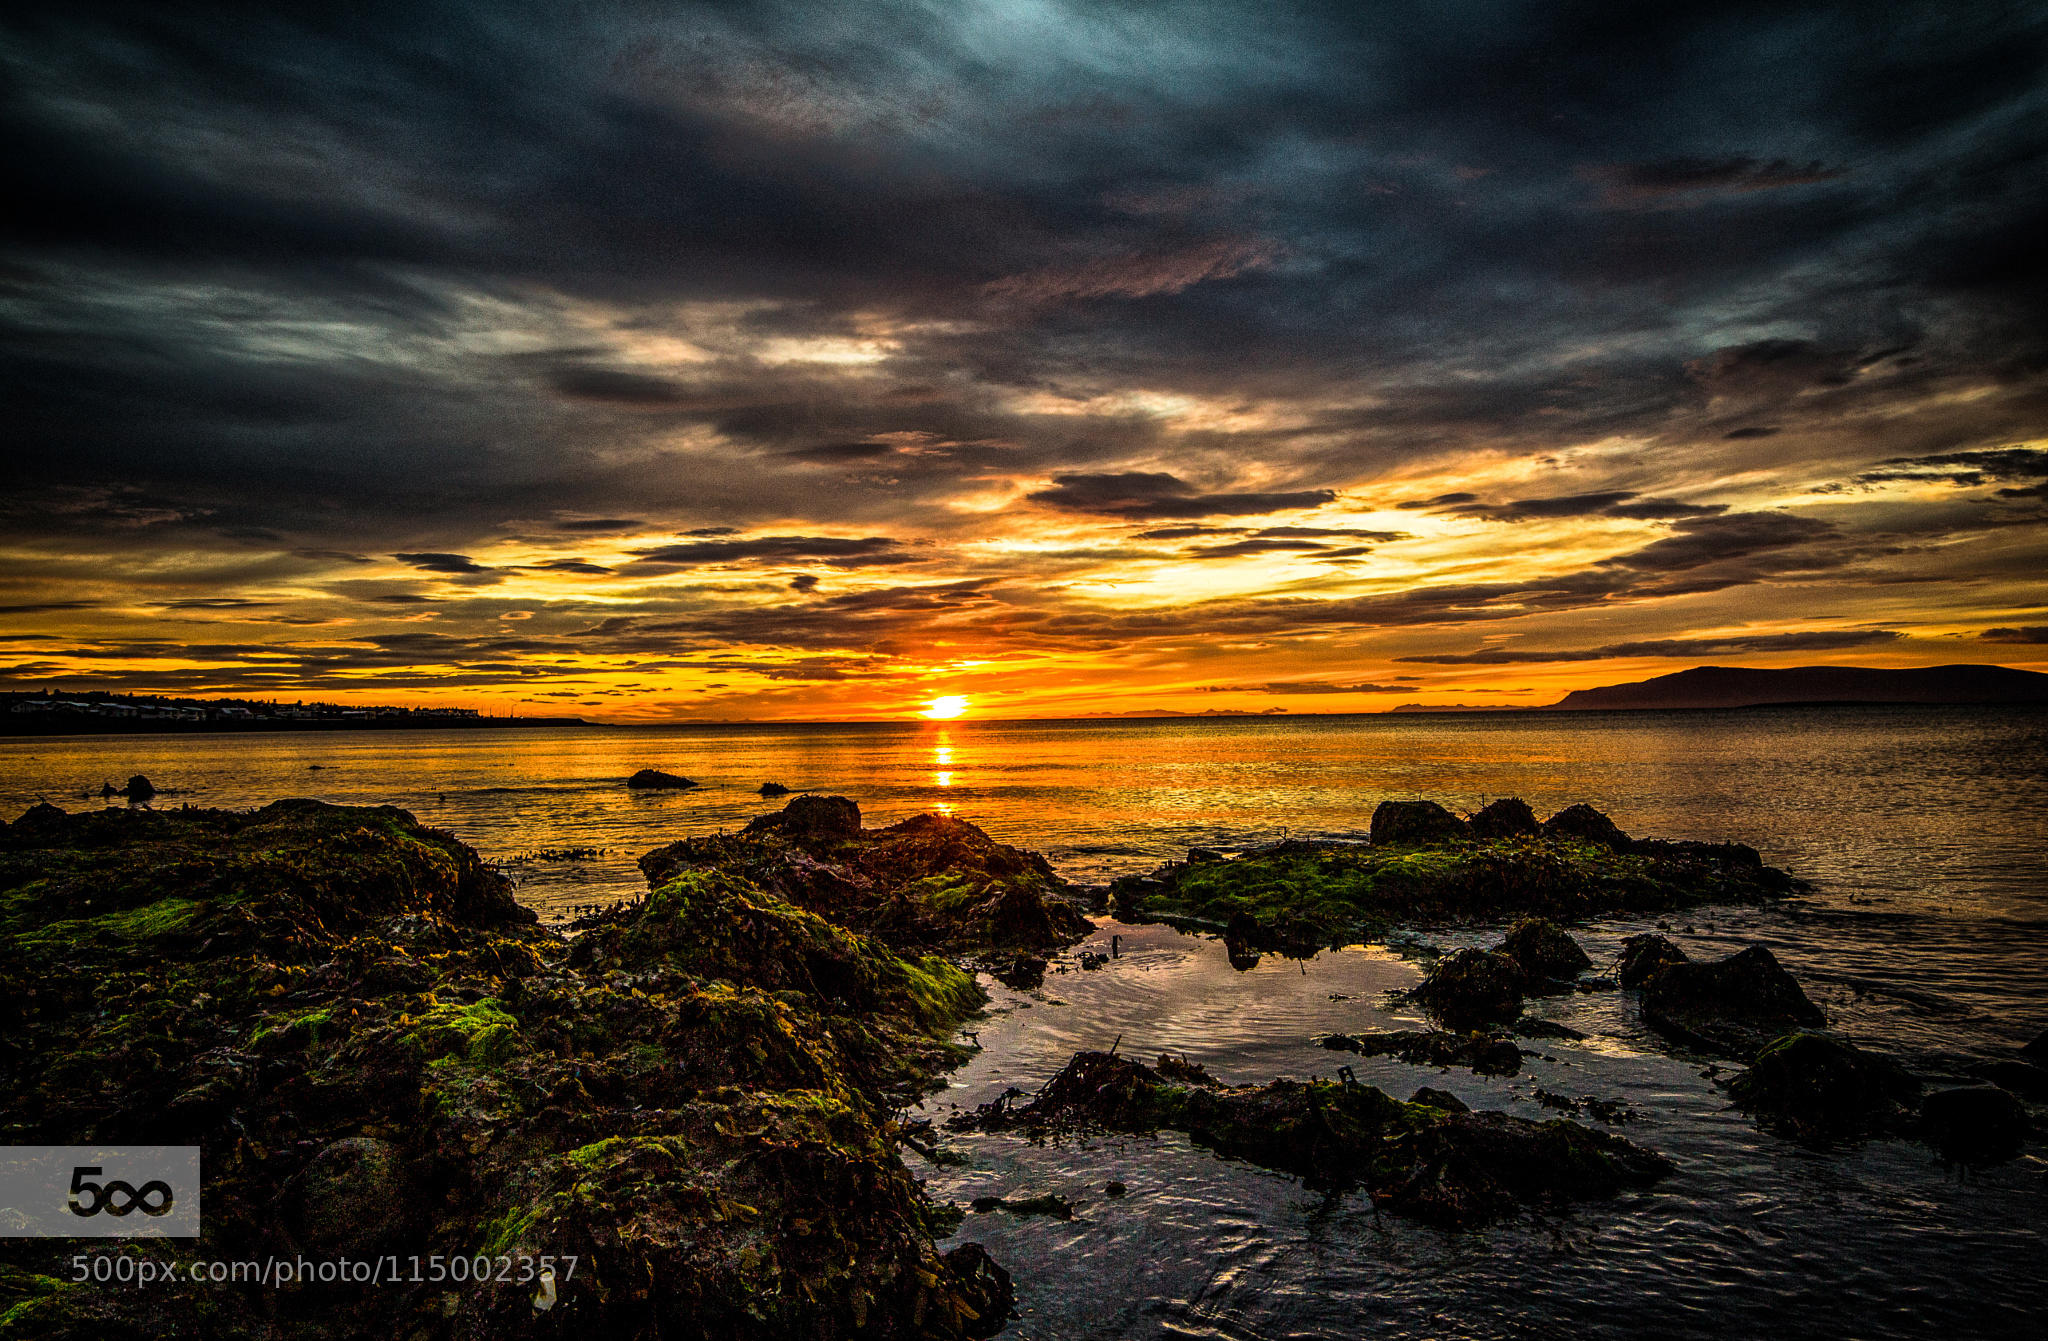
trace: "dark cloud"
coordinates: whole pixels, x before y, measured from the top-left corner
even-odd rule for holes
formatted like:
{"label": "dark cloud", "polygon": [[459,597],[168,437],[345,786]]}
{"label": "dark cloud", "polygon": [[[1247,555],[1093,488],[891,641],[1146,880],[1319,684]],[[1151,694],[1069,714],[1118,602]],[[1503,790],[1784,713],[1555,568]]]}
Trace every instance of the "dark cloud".
{"label": "dark cloud", "polygon": [[1673,206],[1701,193],[1762,191],[1834,181],[1845,174],[1841,169],[1828,167],[1817,161],[1801,163],[1781,158],[1766,161],[1740,154],[1712,158],[1680,157],[1592,169],[1585,175],[1605,185],[1604,201],[1609,204],[1627,206]]}
{"label": "dark cloud", "polygon": [[2048,626],[2032,625],[2033,626],[2001,627],[1989,629],[1979,635],[1982,641],[1998,643],[2024,645],[2035,645],[2048,644]]}
{"label": "dark cloud", "polygon": [[758,563],[818,562],[842,569],[918,562],[922,556],[906,552],[901,541],[885,537],[840,538],[781,535],[739,539],[708,539],[635,550],[634,555],[643,564],[679,566],[736,565]]}
{"label": "dark cloud", "polygon": [[1688,658],[1797,651],[1837,650],[1877,645],[1898,640],[1900,633],[1888,630],[1820,630],[1789,633],[1621,642],[1590,649],[1546,650],[1494,647],[1476,652],[1414,655],[1394,658],[1402,663],[1444,665],[1500,665],[1586,661],[1646,657]]}
{"label": "dark cloud", "polygon": [[1460,495],[1449,505],[1436,506],[1436,510],[1458,515],[1505,521],[1607,516],[1647,520],[1669,520],[1710,516],[1727,511],[1725,505],[1688,503],[1670,499],[1642,497],[1632,491],[1604,491],[1561,496],[1523,499],[1503,504],[1482,504]]}
{"label": "dark cloud", "polygon": [[410,564],[424,571],[447,574],[481,574],[493,571],[466,555],[451,553],[422,552],[418,553],[399,553],[392,556],[402,562]]}
{"label": "dark cloud", "polygon": [[610,574],[616,570],[577,559],[559,559],[529,566],[537,571],[568,572],[596,575]]}
{"label": "dark cloud", "polygon": [[1123,472],[1101,474],[1079,473],[1055,475],[1052,488],[1028,494],[1029,501],[1056,509],[1121,517],[1167,518],[1257,514],[1318,507],[1333,502],[1337,495],[1331,490],[1201,493],[1177,477],[1162,472]]}

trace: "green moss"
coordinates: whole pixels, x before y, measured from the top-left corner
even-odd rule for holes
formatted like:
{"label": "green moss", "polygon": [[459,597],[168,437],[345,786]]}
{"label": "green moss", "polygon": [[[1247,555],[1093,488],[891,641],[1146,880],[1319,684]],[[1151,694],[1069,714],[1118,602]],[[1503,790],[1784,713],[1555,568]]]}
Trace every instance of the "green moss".
{"label": "green moss", "polygon": [[502,1064],[519,1046],[518,1021],[493,997],[470,1004],[437,1003],[414,1021],[401,1040],[426,1060],[458,1058],[481,1070]]}

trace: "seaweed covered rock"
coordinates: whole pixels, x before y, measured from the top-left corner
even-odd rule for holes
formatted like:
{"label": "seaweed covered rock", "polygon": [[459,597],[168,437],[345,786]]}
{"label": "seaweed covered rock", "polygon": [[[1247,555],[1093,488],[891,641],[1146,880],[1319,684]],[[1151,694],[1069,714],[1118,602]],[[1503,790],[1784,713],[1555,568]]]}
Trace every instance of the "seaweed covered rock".
{"label": "seaweed covered rock", "polygon": [[1445,1031],[1385,1031],[1351,1035],[1338,1033],[1320,1036],[1316,1041],[1326,1049],[1356,1052],[1365,1056],[1391,1055],[1411,1064],[1443,1067],[1462,1066],[1482,1075],[1513,1075],[1519,1071],[1523,1055],[1511,1039],[1497,1032],[1477,1031],[1462,1034]]}
{"label": "seaweed covered rock", "polygon": [[1531,808],[1519,798],[1500,798],[1487,804],[1469,818],[1468,824],[1473,836],[1486,839],[1515,837],[1540,832],[1540,826]]}
{"label": "seaweed covered rock", "polygon": [[1667,1036],[1702,1050],[1746,1060],[1754,1058],[1767,1043],[1791,1031],[1826,1027],[1826,1016],[1809,1000],[1798,983],[1765,947],[1754,946],[1718,961],[1671,963],[1644,981],[1641,1008],[1643,1021]]}
{"label": "seaweed covered rock", "polygon": [[1540,992],[1554,983],[1565,991],[1581,972],[1592,967],[1592,960],[1569,935],[1548,919],[1535,918],[1521,920],[1511,928],[1497,951],[1515,963],[1523,973],[1525,991]]}
{"label": "seaweed covered rock", "polygon": [[1522,971],[1515,962],[1494,951],[1468,948],[1447,955],[1433,965],[1422,983],[1410,991],[1410,997],[1428,1010],[1445,1028],[1459,1033],[1514,1021],[1522,1012]]}
{"label": "seaweed covered rock", "polygon": [[1482,826],[1467,824],[1431,802],[1387,802],[1376,811],[1372,843],[1296,839],[1246,851],[1226,859],[1168,863],[1147,874],[1120,877],[1111,884],[1111,904],[1123,920],[1163,922],[1190,930],[1219,931],[1238,918],[1256,934],[1237,938],[1259,948],[1299,953],[1381,936],[1394,924],[1495,922],[1523,916],[1572,921],[1601,916],[1654,914],[1709,903],[1755,903],[1777,898],[1798,887],[1789,875],[1761,863],[1750,848],[1686,842],[1632,842],[1616,830],[1574,820],[1536,832],[1500,832],[1515,827],[1511,817]]}
{"label": "seaweed covered rock", "polygon": [[636,771],[626,782],[626,786],[633,789],[678,790],[693,788],[699,785],[695,780],[652,768]]}
{"label": "seaweed covered rock", "polygon": [[1019,1128],[1042,1137],[1106,1130],[1139,1133],[1175,1129],[1218,1153],[1298,1176],[1311,1188],[1363,1187],[1384,1208],[1448,1227],[1477,1227],[1524,1208],[1553,1208],[1651,1185],[1671,1170],[1667,1159],[1624,1140],[1562,1119],[1538,1123],[1500,1113],[1469,1113],[1424,1103],[1402,1103],[1376,1088],[1350,1083],[1278,1080],[1257,1088],[1174,1083],[1141,1064],[1105,1052],[1079,1053],[1026,1105],[997,1102],[951,1120],[954,1126],[992,1130]]}
{"label": "seaweed covered rock", "polygon": [[842,796],[800,795],[777,812],[754,819],[740,833],[699,836],[662,848],[640,859],[642,869],[656,886],[687,870],[714,870],[742,877],[775,898],[904,949],[983,953],[1053,950],[1085,936],[1094,928],[1042,856],[999,843],[973,824],[947,816],[923,814],[882,829],[864,828],[857,803]]}
{"label": "seaweed covered rock", "polygon": [[1629,937],[1624,942],[1617,961],[1616,979],[1620,987],[1626,990],[1637,990],[1666,967],[1687,962],[1689,957],[1669,939],[1656,933],[1646,933]]}
{"label": "seaweed covered rock", "polygon": [[[24,1335],[404,1336],[422,1341],[488,1336],[657,1335],[699,1338],[984,1337],[1001,1327],[1010,1308],[999,1268],[970,1252],[937,1253],[933,1209],[896,1154],[895,1110],[959,1052],[946,1039],[982,998],[969,976],[942,960],[907,957],[737,879],[690,871],[575,951],[512,899],[509,885],[465,847],[398,810],[284,802],[253,813],[41,812],[0,830],[0,1089],[8,1094],[0,1135],[9,1144],[200,1144],[204,1156],[204,1236],[151,1246],[164,1263],[299,1255],[577,1255],[580,1265],[538,1309],[532,1281],[477,1280],[385,1289],[225,1287],[169,1294],[65,1287],[10,1302],[5,1323]],[[65,1241],[7,1240],[0,1270],[63,1279]]]}
{"label": "seaweed covered rock", "polygon": [[1471,837],[1471,830],[1466,823],[1437,802],[1426,801],[1385,801],[1377,806],[1371,819],[1370,838],[1373,844],[1383,846],[1406,843],[1423,843]]}
{"label": "seaweed covered rock", "polygon": [[1817,1143],[1889,1132],[1904,1123],[1921,1083],[1895,1061],[1826,1034],[1802,1031],[1780,1037],[1761,1049],[1749,1069],[1730,1081],[1730,1090],[1739,1106],[1757,1116],[1762,1125],[1796,1139]]}
{"label": "seaweed covered rock", "polygon": [[1607,815],[1587,803],[1578,803],[1556,813],[1544,822],[1542,828],[1548,834],[1578,839],[1621,851],[1628,850],[1632,840]]}
{"label": "seaweed covered rock", "polygon": [[1988,1086],[1964,1086],[1928,1093],[1920,1108],[1918,1135],[1946,1159],[1965,1164],[1990,1164],[2017,1156],[2031,1130],[2025,1106],[2011,1092]]}

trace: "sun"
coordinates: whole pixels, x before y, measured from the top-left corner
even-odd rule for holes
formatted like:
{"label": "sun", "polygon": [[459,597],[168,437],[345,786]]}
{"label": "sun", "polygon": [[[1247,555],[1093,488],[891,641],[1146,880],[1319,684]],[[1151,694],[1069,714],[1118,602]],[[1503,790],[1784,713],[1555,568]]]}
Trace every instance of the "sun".
{"label": "sun", "polygon": [[930,719],[953,719],[962,716],[969,707],[971,701],[963,696],[943,696],[934,699],[922,713],[923,717]]}

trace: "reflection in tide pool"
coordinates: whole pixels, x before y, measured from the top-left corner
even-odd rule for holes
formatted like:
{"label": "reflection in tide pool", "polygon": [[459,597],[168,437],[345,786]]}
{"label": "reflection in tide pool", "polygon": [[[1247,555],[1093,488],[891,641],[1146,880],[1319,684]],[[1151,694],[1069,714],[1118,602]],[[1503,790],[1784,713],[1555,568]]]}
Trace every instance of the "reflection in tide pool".
{"label": "reflection in tide pool", "polygon": [[[933,809],[967,818],[1083,881],[1149,868],[1191,846],[1238,848],[1293,835],[1360,836],[1379,800],[1425,796],[1462,809],[1518,794],[1543,813],[1589,799],[1635,834],[1748,842],[1816,888],[1783,908],[1701,910],[1670,930],[1700,955],[1767,944],[1850,1037],[1931,1059],[2008,1048],[2048,1027],[2040,966],[2048,961],[2048,711],[1814,708],[1731,712],[783,727],[94,737],[0,741],[0,802],[97,806],[100,782],[143,772],[162,789],[157,805],[255,806],[286,795],[400,805],[453,832],[520,877],[520,897],[546,913],[639,893],[638,855],[691,833],[732,828],[776,806],[756,794],[763,782],[854,797],[872,825]],[[1625,997],[1571,996],[1541,1007],[1591,1035],[1584,1043],[1543,1043],[1521,1076],[1495,1080],[1346,1056],[1362,1078],[1403,1096],[1429,1082],[1479,1105],[1536,1114],[1535,1090],[1622,1100],[1639,1115],[1626,1133],[1679,1162],[1675,1178],[1613,1204],[1459,1236],[1376,1215],[1361,1199],[1315,1197],[1285,1178],[1214,1158],[1177,1136],[1045,1148],[1005,1135],[955,1139],[966,1165],[918,1170],[944,1199],[1057,1191],[1089,1204],[1074,1222],[972,1215],[962,1229],[1018,1272],[1026,1314],[1007,1335],[1029,1337],[2032,1336],[2048,1284],[2040,1145],[2019,1161],[1966,1175],[1940,1167],[1922,1146],[1892,1141],[1818,1154],[1758,1133],[1701,1071],[1644,1038]],[[1085,948],[1124,951],[1103,970],[1054,972],[1036,994],[993,987],[998,1012],[975,1026],[984,1049],[933,1102],[935,1112],[1039,1084],[1082,1047],[1184,1053],[1236,1083],[1335,1070],[1309,1035],[1399,1022],[1384,993],[1416,978],[1412,962],[1385,946],[1232,970],[1215,942],[1110,924]],[[699,779],[691,792],[628,792],[623,778],[650,765]],[[1637,927],[1610,922],[1583,931],[1597,959]],[[538,852],[601,848],[590,860],[540,860]],[[1112,1177],[1131,1187],[1123,1200],[1099,1192]]]}

